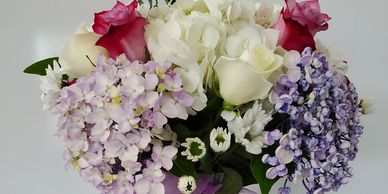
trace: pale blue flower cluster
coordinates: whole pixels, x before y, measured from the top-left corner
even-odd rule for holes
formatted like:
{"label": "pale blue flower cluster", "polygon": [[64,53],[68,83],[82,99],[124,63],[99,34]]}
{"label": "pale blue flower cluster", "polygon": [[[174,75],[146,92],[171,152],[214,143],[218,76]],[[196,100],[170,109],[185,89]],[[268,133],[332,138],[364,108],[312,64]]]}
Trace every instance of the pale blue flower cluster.
{"label": "pale blue flower cluster", "polygon": [[[263,161],[273,167],[267,171],[267,178],[285,177],[292,182],[304,184],[308,194],[320,194],[331,191],[336,191],[352,177],[352,172],[348,162],[354,160],[358,149],[357,145],[364,129],[360,124],[359,116],[362,114],[359,105],[359,100],[354,85],[350,83],[346,76],[338,72],[329,65],[324,55],[307,48],[303,52],[299,62],[293,67],[288,67],[288,72],[280,77],[271,96],[271,100],[278,114],[286,114],[289,125],[279,129],[283,134],[275,152],[275,156],[265,155]],[[284,194],[290,193],[290,189],[286,185],[279,189],[279,193]]]}
{"label": "pale blue flower cluster", "polygon": [[[165,177],[162,169],[169,170],[173,167],[172,159],[178,151],[175,146],[164,146],[162,140],[156,137],[165,137],[164,133],[172,133],[164,127],[169,118],[176,118],[187,119],[188,115],[187,110],[193,103],[193,99],[183,90],[181,79],[168,62],[160,64],[151,61],[144,64],[139,62],[130,62],[121,56],[118,60],[108,59],[101,55],[93,72],[88,76],[77,79],[76,83],[62,89],[56,107],[59,118],[59,124],[58,136],[64,141],[66,149],[65,156],[70,164],[80,172],[81,176],[93,184],[104,193],[122,193],[131,194],[160,193],[165,190],[162,182]],[[175,141],[172,139],[162,139],[169,141]]]}

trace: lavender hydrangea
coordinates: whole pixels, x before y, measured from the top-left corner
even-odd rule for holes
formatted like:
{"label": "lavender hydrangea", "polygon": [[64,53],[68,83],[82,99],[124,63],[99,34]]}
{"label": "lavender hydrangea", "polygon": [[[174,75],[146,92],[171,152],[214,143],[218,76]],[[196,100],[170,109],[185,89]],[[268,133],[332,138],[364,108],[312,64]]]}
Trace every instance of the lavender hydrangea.
{"label": "lavender hydrangea", "polygon": [[139,62],[130,62],[122,57],[116,60],[110,59],[100,56],[95,69],[89,76],[79,78],[74,84],[62,89],[56,107],[59,118],[57,135],[64,141],[66,149],[65,156],[69,164],[79,171],[80,175],[99,189],[103,193],[123,193],[130,194],[134,193],[141,194],[163,193],[164,189],[162,182],[165,177],[163,171],[172,169],[172,158],[177,154],[177,148],[171,145],[163,146],[163,141],[155,137],[163,136],[168,118],[177,118],[186,119],[188,114],[186,109],[192,105],[193,99],[182,89],[182,80],[172,67],[170,63],[166,62],[161,64],[150,61],[144,64]]}
{"label": "lavender hydrangea", "polygon": [[[303,53],[298,63],[293,66],[287,67],[287,74],[281,76],[275,86],[271,96],[271,100],[278,114],[288,114],[289,127],[280,128],[283,135],[279,141],[274,156],[264,155],[263,162],[273,166],[267,172],[267,178],[284,177],[291,181],[304,184],[308,194],[320,194],[331,191],[336,191],[352,177],[352,169],[348,163],[354,160],[358,149],[357,145],[364,129],[360,124],[359,117],[361,113],[358,96],[354,86],[344,75],[339,73],[329,65],[325,56],[308,48]],[[279,193],[290,193],[290,189],[285,186],[279,189]]]}

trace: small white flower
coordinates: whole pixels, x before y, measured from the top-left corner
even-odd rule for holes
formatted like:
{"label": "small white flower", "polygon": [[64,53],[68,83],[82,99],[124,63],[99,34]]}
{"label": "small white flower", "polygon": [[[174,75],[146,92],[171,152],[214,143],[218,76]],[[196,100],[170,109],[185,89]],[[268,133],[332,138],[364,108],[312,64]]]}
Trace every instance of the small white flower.
{"label": "small white flower", "polygon": [[365,114],[371,114],[374,110],[372,99],[364,98],[366,99],[361,99],[360,104],[361,109],[362,107],[362,113]]}
{"label": "small white flower", "polygon": [[194,178],[191,176],[183,176],[179,178],[177,188],[184,194],[190,194],[195,191],[196,187],[196,183]]}
{"label": "small white flower", "polygon": [[265,0],[258,4],[258,5],[255,12],[255,19],[256,23],[266,28],[268,28],[272,26],[272,25],[276,23],[277,19],[279,16],[281,8],[280,9],[277,5],[269,3],[267,0]]}
{"label": "small white flower", "polygon": [[345,58],[341,52],[332,45],[328,45],[322,44],[324,43],[317,39],[315,43],[316,43],[317,51],[318,51],[324,55],[325,55],[329,63],[329,65],[333,67],[338,72],[342,74],[348,73],[347,72],[348,68],[348,64]]}
{"label": "small white flower", "polygon": [[220,127],[213,129],[210,134],[210,146],[214,152],[224,152],[230,147],[231,139],[231,134],[226,130]]}
{"label": "small white flower", "polygon": [[62,69],[61,69],[56,61],[54,61],[53,67],[49,66],[46,70],[46,74],[47,75],[42,78],[41,77],[42,83],[40,87],[43,92],[41,96],[41,99],[44,105],[43,104],[43,109],[45,110],[49,110],[53,108],[56,104],[59,97],[61,88],[62,80]]}
{"label": "small white flower", "polygon": [[228,121],[228,127],[231,132],[236,136],[236,142],[244,146],[247,152],[257,155],[262,152],[262,148],[266,147],[265,143],[264,132],[264,128],[268,122],[272,120],[272,117],[263,110],[262,105],[256,102],[251,109],[246,112],[243,117],[239,116],[235,116],[237,117],[231,121]]}
{"label": "small white flower", "polygon": [[186,150],[181,153],[183,156],[187,156],[187,159],[192,161],[195,162],[204,157],[206,153],[206,147],[204,142],[202,141],[197,137],[195,138],[186,138],[186,142],[181,144],[184,147],[186,147]]}

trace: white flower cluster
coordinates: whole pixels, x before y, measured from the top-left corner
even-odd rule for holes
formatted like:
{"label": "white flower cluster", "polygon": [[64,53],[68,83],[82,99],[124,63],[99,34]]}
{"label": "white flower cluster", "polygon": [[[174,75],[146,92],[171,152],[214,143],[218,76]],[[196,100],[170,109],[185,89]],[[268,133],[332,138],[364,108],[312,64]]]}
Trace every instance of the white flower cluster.
{"label": "white flower cluster", "polygon": [[46,110],[50,110],[55,106],[60,95],[61,86],[62,82],[62,77],[63,71],[59,66],[57,62],[54,62],[53,66],[49,66],[46,70],[46,76],[42,77],[41,79],[42,83],[41,83],[40,87],[42,91],[41,99],[43,104],[43,109]]}
{"label": "white flower cluster", "polygon": [[262,104],[255,102],[252,108],[246,111],[242,117],[234,112],[230,112],[224,111],[222,116],[228,123],[228,129],[234,134],[236,143],[238,143],[244,146],[247,152],[257,155],[261,153],[263,148],[264,148],[269,144],[267,138],[268,132],[265,132],[264,129],[265,127],[272,119],[271,115],[269,114],[263,109]]}
{"label": "white flower cluster", "polygon": [[275,22],[279,10],[267,3],[259,4],[252,0],[241,0],[237,1],[231,0],[179,0],[171,6],[160,6],[142,14],[151,22],[146,27],[146,39],[149,51],[153,59],[158,62],[169,60],[178,67],[177,71],[182,77],[184,89],[194,97],[193,110],[200,111],[206,106],[207,98],[204,91],[207,87],[212,88],[218,79],[221,95],[226,101],[234,105],[239,105],[253,100],[266,98],[272,85],[269,79],[272,73],[279,69],[282,63],[282,57],[275,52],[279,32],[267,28]]}

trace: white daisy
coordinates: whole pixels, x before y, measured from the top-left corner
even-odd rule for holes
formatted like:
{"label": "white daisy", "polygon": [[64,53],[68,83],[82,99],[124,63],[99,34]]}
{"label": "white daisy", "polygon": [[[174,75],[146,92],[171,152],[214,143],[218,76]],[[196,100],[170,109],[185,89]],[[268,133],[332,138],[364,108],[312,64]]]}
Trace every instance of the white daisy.
{"label": "white daisy", "polygon": [[206,153],[206,147],[204,142],[197,137],[195,138],[186,138],[186,142],[181,144],[184,147],[186,147],[186,150],[181,153],[183,156],[187,156],[187,159],[192,161],[195,162],[204,157]]}
{"label": "white daisy", "polygon": [[191,176],[183,176],[179,178],[177,187],[182,193],[183,194],[190,194],[195,191],[196,187],[196,183],[194,178]]}
{"label": "white daisy", "polygon": [[213,129],[210,134],[210,146],[214,152],[224,152],[230,147],[231,139],[231,134],[226,130],[220,127]]}
{"label": "white daisy", "polygon": [[53,67],[49,66],[46,70],[46,76],[45,76],[41,78],[42,82],[42,83],[40,87],[42,91],[41,99],[44,105],[43,104],[43,109],[45,110],[49,110],[53,108],[56,104],[59,97],[61,88],[62,80],[62,69],[61,69],[56,61],[54,61]]}
{"label": "white daisy", "polygon": [[262,105],[256,102],[251,109],[246,112],[243,117],[238,115],[232,120],[228,122],[228,127],[230,131],[234,134],[236,138],[236,142],[244,146],[247,152],[257,155],[261,153],[263,148],[266,146],[264,137],[265,133],[263,131],[268,122],[272,120],[272,117],[263,110]]}

